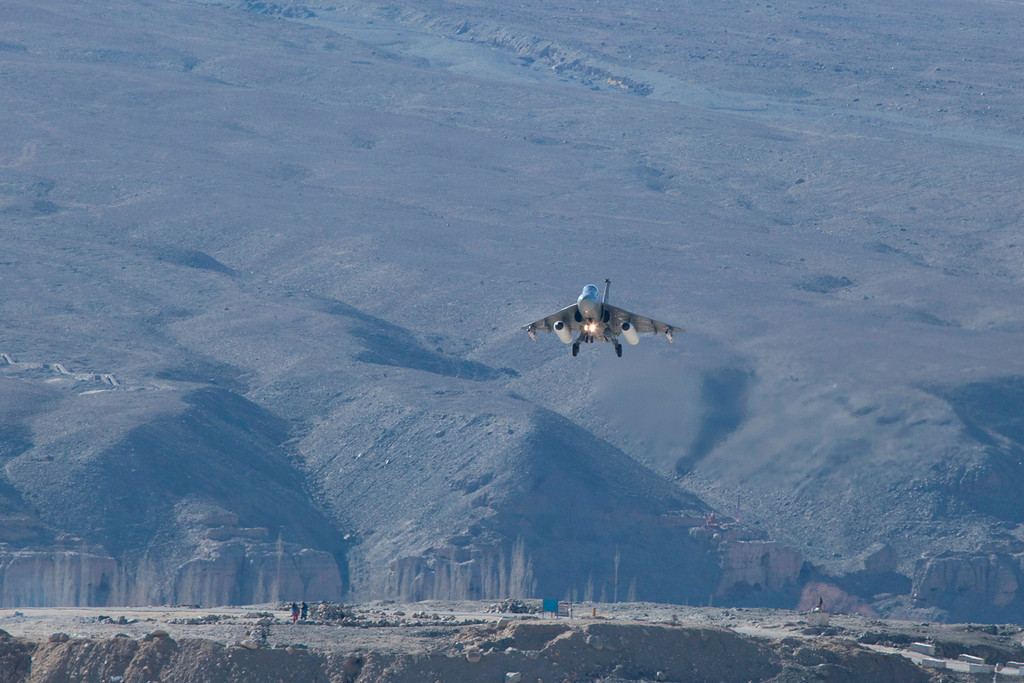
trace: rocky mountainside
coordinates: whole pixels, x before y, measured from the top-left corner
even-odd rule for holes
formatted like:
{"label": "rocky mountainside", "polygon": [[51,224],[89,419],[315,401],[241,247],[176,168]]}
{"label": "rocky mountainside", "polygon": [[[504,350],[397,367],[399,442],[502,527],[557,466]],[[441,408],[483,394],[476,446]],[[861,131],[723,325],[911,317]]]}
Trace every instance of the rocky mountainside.
{"label": "rocky mountainside", "polygon": [[[922,14],[905,3],[861,3],[853,7],[552,2],[501,7],[443,0],[416,4],[162,0],[146,4],[12,0],[0,7],[0,64],[5,102],[0,150],[0,518],[0,604],[248,603],[275,599],[563,597],[793,605],[815,586],[859,609],[897,616],[1010,620],[1024,617],[1022,368],[1021,104],[1013,5],[939,2]],[[610,277],[616,305],[688,328],[675,345],[648,339],[619,358],[599,344],[573,358],[553,336],[531,343],[518,327],[572,302],[582,285]]]}

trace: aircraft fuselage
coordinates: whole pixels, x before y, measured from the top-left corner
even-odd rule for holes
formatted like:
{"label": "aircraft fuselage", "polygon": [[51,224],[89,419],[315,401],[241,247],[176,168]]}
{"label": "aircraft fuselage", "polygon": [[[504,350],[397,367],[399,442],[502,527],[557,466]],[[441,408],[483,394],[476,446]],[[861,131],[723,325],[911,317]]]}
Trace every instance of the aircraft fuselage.
{"label": "aircraft fuselage", "polygon": [[587,285],[583,289],[577,300],[577,306],[580,313],[585,321],[594,322],[599,322],[601,319],[603,306],[599,296],[599,291],[596,285]]}
{"label": "aircraft fuselage", "polygon": [[595,341],[605,341],[613,343],[618,347],[618,343],[613,332],[607,324],[604,301],[599,297],[598,287],[594,285],[586,285],[577,299],[577,309],[580,317],[581,327],[576,343],[591,343]]}

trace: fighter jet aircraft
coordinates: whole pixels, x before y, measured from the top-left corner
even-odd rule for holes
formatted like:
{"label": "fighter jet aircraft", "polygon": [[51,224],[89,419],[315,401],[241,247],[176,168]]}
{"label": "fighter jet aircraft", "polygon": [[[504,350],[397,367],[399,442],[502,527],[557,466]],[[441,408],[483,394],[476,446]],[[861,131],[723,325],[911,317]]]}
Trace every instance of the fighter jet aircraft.
{"label": "fighter jet aircraft", "polygon": [[[577,356],[581,343],[592,343],[596,341],[612,343],[617,356],[622,357],[622,346],[617,339],[620,333],[631,346],[639,343],[639,333],[665,334],[669,342],[673,341],[675,332],[685,332],[684,329],[631,313],[608,303],[610,280],[606,279],[604,297],[600,300],[598,287],[591,284],[584,287],[575,304],[522,327],[535,340],[537,330],[553,331],[564,344],[572,344],[572,356]],[[574,331],[580,332],[574,341],[573,336]]]}

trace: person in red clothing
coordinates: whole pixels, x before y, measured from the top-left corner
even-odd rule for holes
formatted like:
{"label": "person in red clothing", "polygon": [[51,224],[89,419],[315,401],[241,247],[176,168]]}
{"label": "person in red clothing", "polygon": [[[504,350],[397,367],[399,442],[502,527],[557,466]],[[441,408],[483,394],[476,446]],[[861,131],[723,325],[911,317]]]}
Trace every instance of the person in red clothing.
{"label": "person in red clothing", "polygon": [[300,610],[297,604],[293,602],[291,605],[291,615],[293,622],[293,624],[296,623],[299,617]]}

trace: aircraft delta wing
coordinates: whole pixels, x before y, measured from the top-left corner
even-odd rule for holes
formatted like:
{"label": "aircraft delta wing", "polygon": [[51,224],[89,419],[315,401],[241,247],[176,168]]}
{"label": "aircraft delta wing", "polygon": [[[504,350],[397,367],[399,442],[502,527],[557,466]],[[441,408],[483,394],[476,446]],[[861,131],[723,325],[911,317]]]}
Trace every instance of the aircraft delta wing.
{"label": "aircraft delta wing", "polygon": [[609,304],[604,304],[605,311],[610,311],[610,323],[615,333],[621,333],[623,323],[628,322],[639,333],[666,334],[669,342],[673,341],[673,335],[677,332],[685,332],[685,329],[635,314]]}
{"label": "aircraft delta wing", "polygon": [[[622,334],[622,323],[627,322],[639,333],[666,334],[670,336],[677,332],[685,332],[685,329],[638,315],[606,303],[603,308],[610,313],[608,323],[615,335]],[[582,329],[585,323],[581,315],[577,321],[578,306],[573,304],[553,314],[522,327],[527,332],[545,331],[552,332],[556,322],[562,322],[567,329],[574,332]]]}
{"label": "aircraft delta wing", "polygon": [[[665,334],[668,341],[673,341],[673,335],[685,329],[635,314],[607,303],[610,281],[606,280],[606,287],[603,300],[598,300],[598,288],[593,285],[586,285],[575,304],[522,327],[535,340],[537,331],[554,332],[564,344],[572,344],[572,355],[576,357],[581,343],[608,342],[613,344],[617,355],[621,357],[622,349],[617,336],[622,335],[630,345],[639,343],[639,333]],[[573,332],[579,332],[578,337],[573,341]]]}
{"label": "aircraft delta wing", "polygon": [[569,330],[574,331],[580,330],[584,322],[581,315],[577,320],[578,312],[578,304],[573,304],[557,312],[521,328],[529,332],[539,330],[550,332],[554,331],[553,327],[556,322],[562,322]]}

